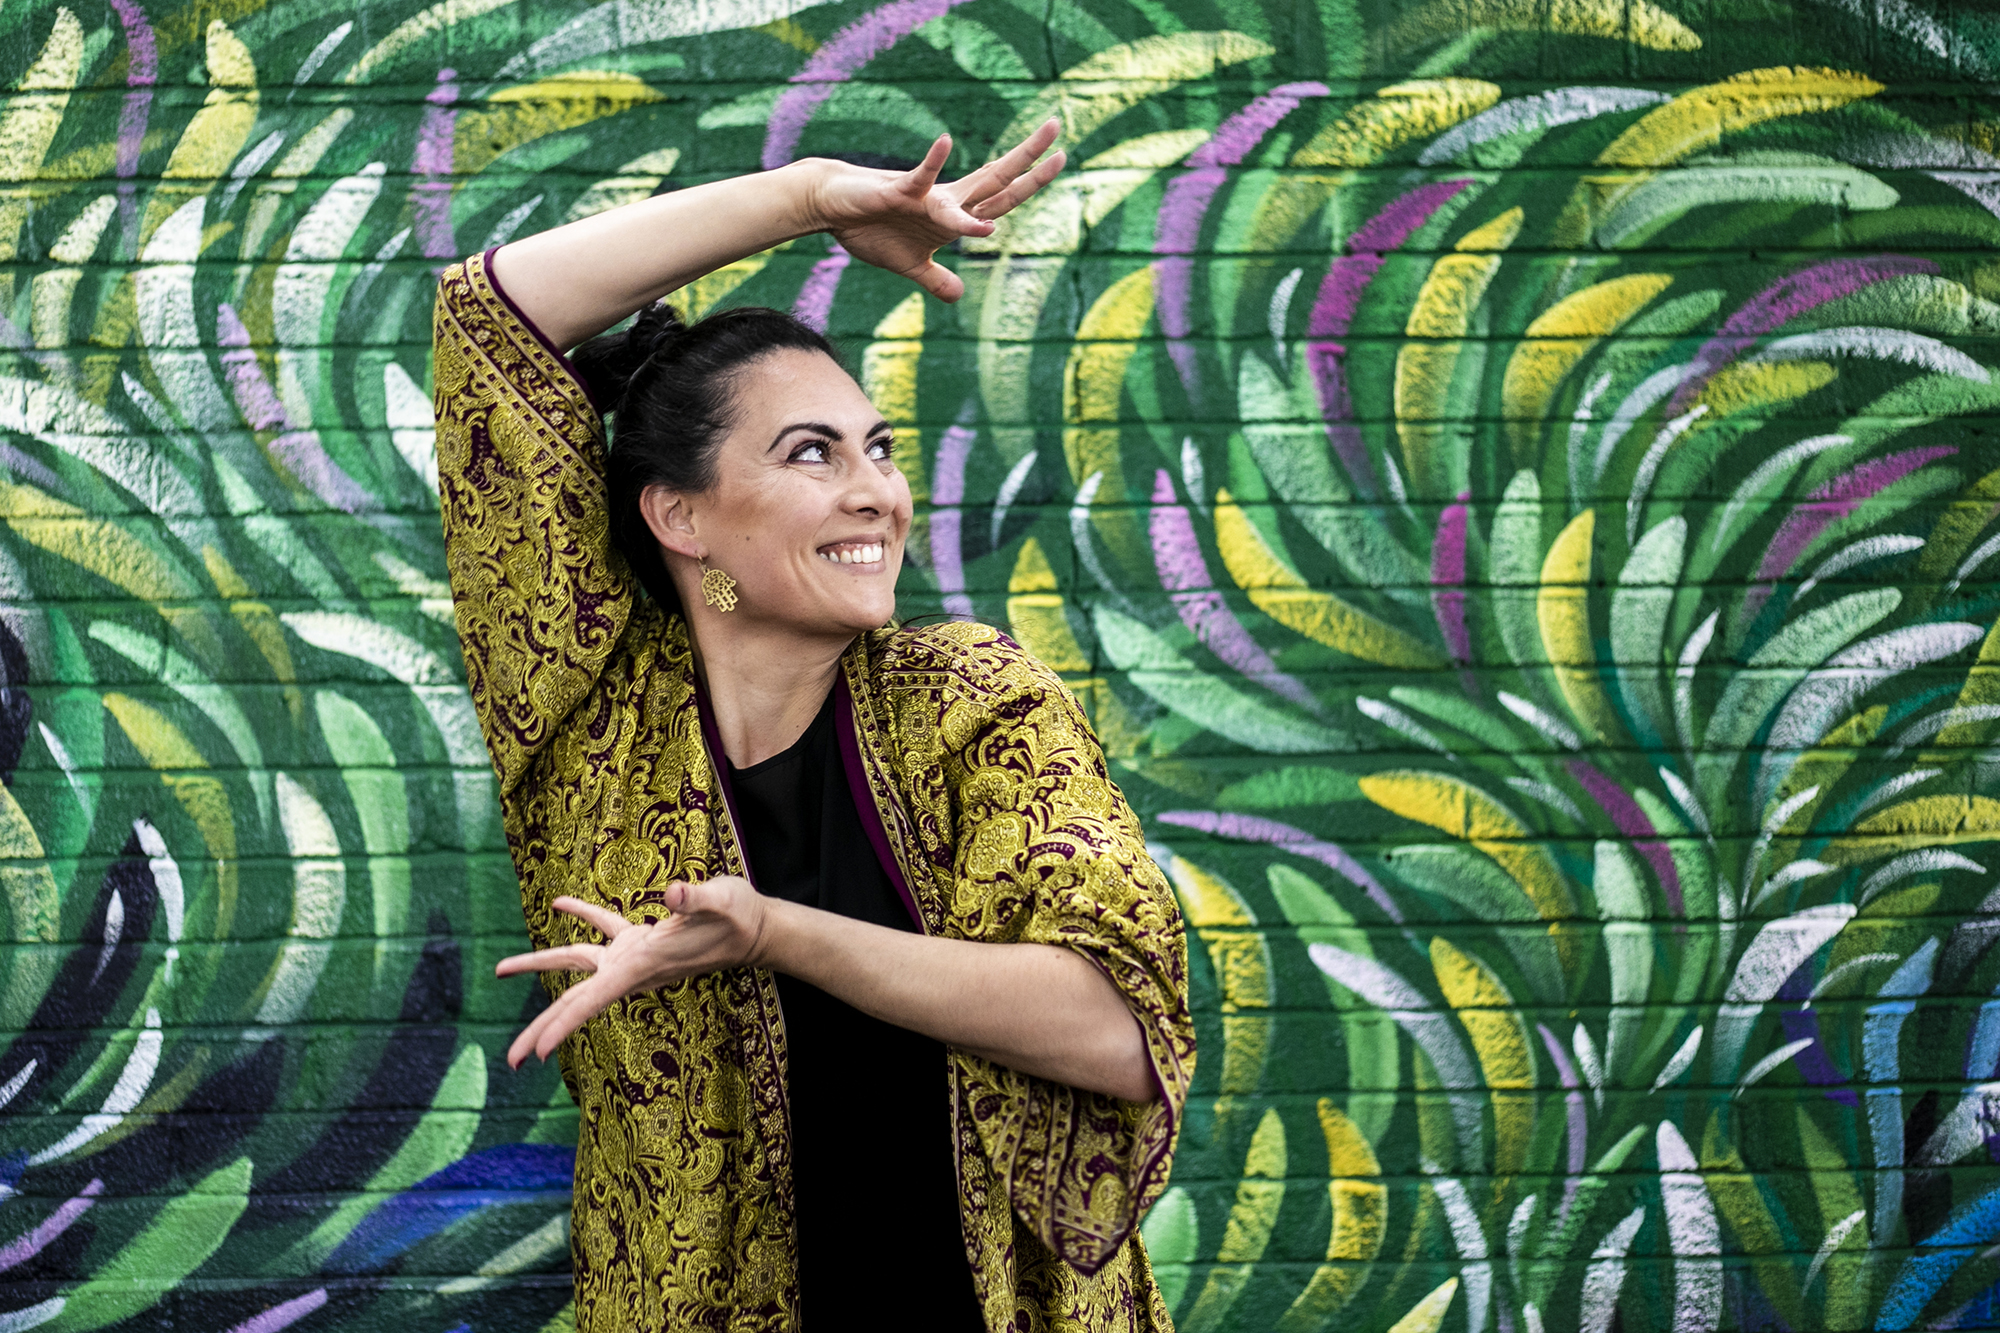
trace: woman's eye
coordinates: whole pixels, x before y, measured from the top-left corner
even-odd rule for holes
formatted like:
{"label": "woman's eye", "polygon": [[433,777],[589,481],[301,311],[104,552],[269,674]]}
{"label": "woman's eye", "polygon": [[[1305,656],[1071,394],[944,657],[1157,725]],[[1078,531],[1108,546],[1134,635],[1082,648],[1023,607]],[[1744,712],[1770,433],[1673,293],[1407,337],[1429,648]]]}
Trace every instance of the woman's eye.
{"label": "woman's eye", "polygon": [[891,458],[894,452],[894,441],[892,437],[885,437],[870,442],[867,448],[867,455],[870,459],[878,461],[885,461]]}
{"label": "woman's eye", "polygon": [[827,462],[827,446],[819,441],[804,446],[793,455],[793,462],[819,463]]}

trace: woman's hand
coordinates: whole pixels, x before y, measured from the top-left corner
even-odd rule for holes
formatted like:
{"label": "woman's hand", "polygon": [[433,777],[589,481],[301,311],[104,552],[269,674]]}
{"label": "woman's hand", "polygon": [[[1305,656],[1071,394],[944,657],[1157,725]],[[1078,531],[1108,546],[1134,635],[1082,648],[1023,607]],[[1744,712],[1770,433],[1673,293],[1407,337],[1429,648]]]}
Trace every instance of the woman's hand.
{"label": "woman's hand", "polygon": [[526,972],[565,971],[593,973],[559,997],[513,1041],[507,1056],[510,1067],[518,1069],[531,1051],[544,1061],[565,1038],[617,1000],[687,978],[738,966],[757,965],[770,903],[741,877],[726,876],[696,884],[674,882],[667,890],[668,920],[650,924],[630,922],[603,908],[564,895],[551,905],[588,923],[607,938],[604,944],[577,944],[506,958],[495,966],[498,978]]}
{"label": "woman's hand", "polygon": [[1058,123],[1053,117],[1010,152],[957,181],[940,185],[936,179],[952,148],[949,134],[938,137],[919,166],[903,174],[828,161],[809,198],[809,229],[827,231],[853,256],[911,279],[942,300],[954,302],[964,293],[963,281],[932,258],[936,250],[962,237],[991,235],[997,219],[1038,192],[1062,169],[1065,158],[1061,150],[1036,163],[1057,137]]}

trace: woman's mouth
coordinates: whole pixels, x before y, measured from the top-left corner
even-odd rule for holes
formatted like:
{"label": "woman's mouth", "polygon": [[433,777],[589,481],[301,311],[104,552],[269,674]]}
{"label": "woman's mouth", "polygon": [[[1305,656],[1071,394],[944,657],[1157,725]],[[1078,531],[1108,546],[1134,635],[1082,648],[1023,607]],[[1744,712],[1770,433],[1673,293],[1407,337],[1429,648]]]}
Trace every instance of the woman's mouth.
{"label": "woman's mouth", "polygon": [[817,554],[823,559],[837,564],[850,565],[862,565],[878,563],[883,559],[884,547],[880,540],[836,543],[818,548]]}

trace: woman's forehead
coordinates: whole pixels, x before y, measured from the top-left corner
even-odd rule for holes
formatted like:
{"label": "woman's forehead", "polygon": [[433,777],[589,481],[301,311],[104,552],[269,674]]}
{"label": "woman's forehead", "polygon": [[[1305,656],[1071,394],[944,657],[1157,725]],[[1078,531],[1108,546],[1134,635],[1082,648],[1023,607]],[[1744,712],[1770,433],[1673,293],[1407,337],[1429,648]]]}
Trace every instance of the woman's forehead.
{"label": "woman's forehead", "polygon": [[785,349],[763,356],[745,366],[737,387],[742,424],[787,420],[797,417],[834,423],[865,415],[870,419],[859,428],[870,426],[879,416],[857,382],[837,363],[822,353]]}

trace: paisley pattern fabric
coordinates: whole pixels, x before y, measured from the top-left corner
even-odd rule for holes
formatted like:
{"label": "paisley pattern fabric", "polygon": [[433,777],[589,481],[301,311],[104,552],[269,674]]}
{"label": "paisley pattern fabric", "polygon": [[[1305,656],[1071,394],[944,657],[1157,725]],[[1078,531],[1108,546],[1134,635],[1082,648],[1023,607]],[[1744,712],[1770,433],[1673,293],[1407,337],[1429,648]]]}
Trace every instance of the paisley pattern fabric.
{"label": "paisley pattern fabric", "polygon": [[[1182,918],[1075,700],[1051,672],[994,629],[960,624],[862,635],[843,658],[861,779],[928,934],[1066,945],[1104,969],[1140,1020],[1162,1096],[1144,1105],[1077,1090],[953,1051],[939,1073],[938,1110],[953,1126],[967,1255],[990,1330],[1151,1330],[1171,1327],[1135,1227],[1165,1185],[1194,1059]],[[600,418],[565,362],[518,316],[475,257],[444,273],[435,313],[439,483],[452,584],[473,701],[493,759],[529,934],[538,949],[585,937],[586,928],[548,905],[565,892],[638,920],[658,919],[669,883],[743,871],[714,767],[704,744],[685,625],[644,598],[608,541]],[[572,1237],[579,1329],[591,1333],[673,1329],[790,1330],[799,1327],[785,1082],[786,1038],[770,973],[738,968],[616,1003],[561,1046],[563,1075],[581,1110]],[[895,1237],[884,1251],[882,1317],[893,1313]]]}

